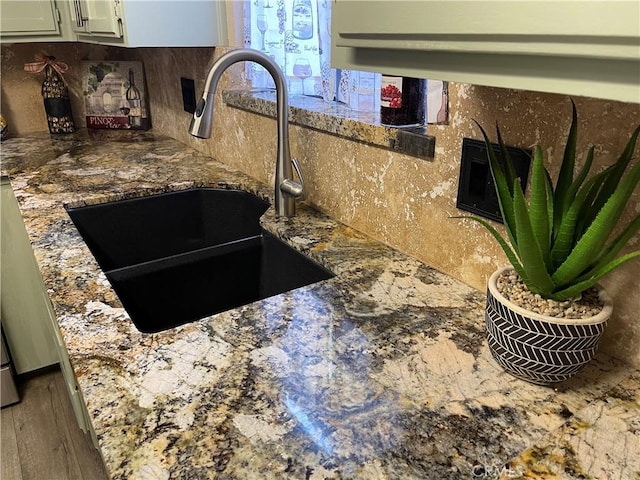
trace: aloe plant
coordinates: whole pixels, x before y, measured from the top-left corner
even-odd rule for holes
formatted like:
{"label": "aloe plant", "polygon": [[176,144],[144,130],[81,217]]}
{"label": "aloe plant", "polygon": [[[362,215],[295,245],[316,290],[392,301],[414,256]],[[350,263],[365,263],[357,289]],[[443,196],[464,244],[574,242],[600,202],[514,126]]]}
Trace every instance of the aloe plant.
{"label": "aloe plant", "polygon": [[640,214],[630,221],[616,237],[610,240],[630,197],[640,181],[640,161],[625,173],[632,157],[640,130],[640,126],[635,130],[617,161],[606,169],[587,178],[593,162],[594,146],[589,149],[584,165],[574,178],[577,137],[577,111],[572,101],[573,116],[561,167],[554,188],[549,172],[544,166],[542,149],[539,145],[534,148],[529,200],[528,205],[498,127],[497,135],[503,162],[499,163],[485,130],[476,122],[483,134],[508,241],[489,222],[477,217],[468,217],[482,224],[495,237],[517,273],[532,292],[556,300],[566,300],[575,298],[617,267],[640,255],[640,250],[618,256],[624,246],[640,228]]}

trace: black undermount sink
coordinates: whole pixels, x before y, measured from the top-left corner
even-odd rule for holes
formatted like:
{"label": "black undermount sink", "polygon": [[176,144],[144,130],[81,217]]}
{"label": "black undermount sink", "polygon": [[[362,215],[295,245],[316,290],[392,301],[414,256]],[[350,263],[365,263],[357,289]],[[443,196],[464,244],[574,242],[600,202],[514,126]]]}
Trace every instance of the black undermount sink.
{"label": "black undermount sink", "polygon": [[208,188],[186,190],[101,204],[67,209],[68,214],[107,277],[135,325],[142,332],[158,332],[236,307],[330,278],[333,274],[260,227],[259,218],[269,207],[268,203],[245,191]]}

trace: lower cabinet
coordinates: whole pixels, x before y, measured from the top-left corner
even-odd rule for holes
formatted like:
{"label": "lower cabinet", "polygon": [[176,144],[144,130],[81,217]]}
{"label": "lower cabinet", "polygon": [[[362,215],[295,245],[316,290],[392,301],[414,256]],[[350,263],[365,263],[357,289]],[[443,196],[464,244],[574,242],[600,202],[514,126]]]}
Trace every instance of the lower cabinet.
{"label": "lower cabinet", "polygon": [[41,294],[45,288],[27,234],[17,202],[8,179],[3,178],[0,187],[1,202],[0,249],[0,303],[2,323],[17,373],[22,374],[58,363],[58,355],[51,332],[49,312]]}
{"label": "lower cabinet", "polygon": [[44,302],[47,307],[49,318],[61,369],[70,398],[76,419],[81,430],[90,435],[92,442],[97,450],[99,448],[97,438],[91,424],[90,418],[74,372],[71,363],[65,344],[62,338],[50,300],[46,292],[42,291],[42,297]]}
{"label": "lower cabinet", "polygon": [[1,277],[0,302],[2,323],[18,375],[59,363],[70,397],[79,427],[86,433],[90,434],[94,445],[98,447],[96,436],[92,429],[88,413],[73,370],[67,350],[61,335],[57,320],[31,247],[18,204],[8,179],[3,177],[0,184],[1,206],[1,248],[0,265]]}

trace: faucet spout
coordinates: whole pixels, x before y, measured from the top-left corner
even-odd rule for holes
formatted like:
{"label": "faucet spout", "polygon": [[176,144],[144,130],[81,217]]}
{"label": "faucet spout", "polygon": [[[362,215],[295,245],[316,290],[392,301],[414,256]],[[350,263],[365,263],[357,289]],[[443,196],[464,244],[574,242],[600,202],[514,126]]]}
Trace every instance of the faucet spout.
{"label": "faucet spout", "polygon": [[[292,160],[290,156],[288,122],[288,96],[285,78],[279,66],[269,57],[261,52],[251,49],[237,49],[229,52],[219,58],[213,65],[208,74],[203,95],[198,103],[189,128],[189,133],[195,137],[204,138],[210,138],[212,133],[214,94],[221,76],[226,69],[237,62],[246,61],[253,61],[264,67],[272,77],[276,87],[277,109],[277,153],[275,179],[275,209],[278,216],[293,216],[295,212],[295,199],[302,197],[304,188],[302,178],[299,174],[301,183],[295,182],[293,178]],[[295,169],[300,173],[297,164]]]}

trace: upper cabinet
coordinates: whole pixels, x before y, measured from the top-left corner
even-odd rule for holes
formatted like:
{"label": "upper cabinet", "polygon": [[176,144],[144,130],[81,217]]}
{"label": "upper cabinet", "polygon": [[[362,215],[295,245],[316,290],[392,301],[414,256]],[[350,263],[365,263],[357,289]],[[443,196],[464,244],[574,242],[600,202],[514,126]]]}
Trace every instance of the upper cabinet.
{"label": "upper cabinet", "polygon": [[54,0],[29,1],[19,0],[0,0],[0,30],[3,42],[46,41],[66,41],[75,39],[68,22],[63,22],[63,18],[68,18],[67,5],[63,3],[58,6]]}
{"label": "upper cabinet", "polygon": [[79,37],[95,38],[100,37],[112,39],[124,39],[123,19],[123,15],[120,2],[105,0],[72,0],[70,9],[72,24],[72,28]]}
{"label": "upper cabinet", "polygon": [[[127,47],[187,47],[227,45],[227,29],[225,0],[196,0],[180,1],[158,0],[154,1],[142,0],[44,0],[22,1],[0,0],[2,11],[2,42],[54,41],[77,41]],[[44,39],[37,29],[40,23],[51,32]]]}
{"label": "upper cabinet", "polygon": [[403,0],[367,2],[365,6],[360,0],[334,0],[332,11],[332,66],[483,85],[585,96],[640,103],[640,3],[636,0],[596,0],[587,2],[576,0],[481,1],[435,0]]}
{"label": "upper cabinet", "polygon": [[72,23],[80,41],[131,47],[154,47],[163,46],[186,47],[225,45],[227,41],[225,0],[173,1],[161,0],[153,1],[131,0],[72,0],[75,7],[71,8]]}

